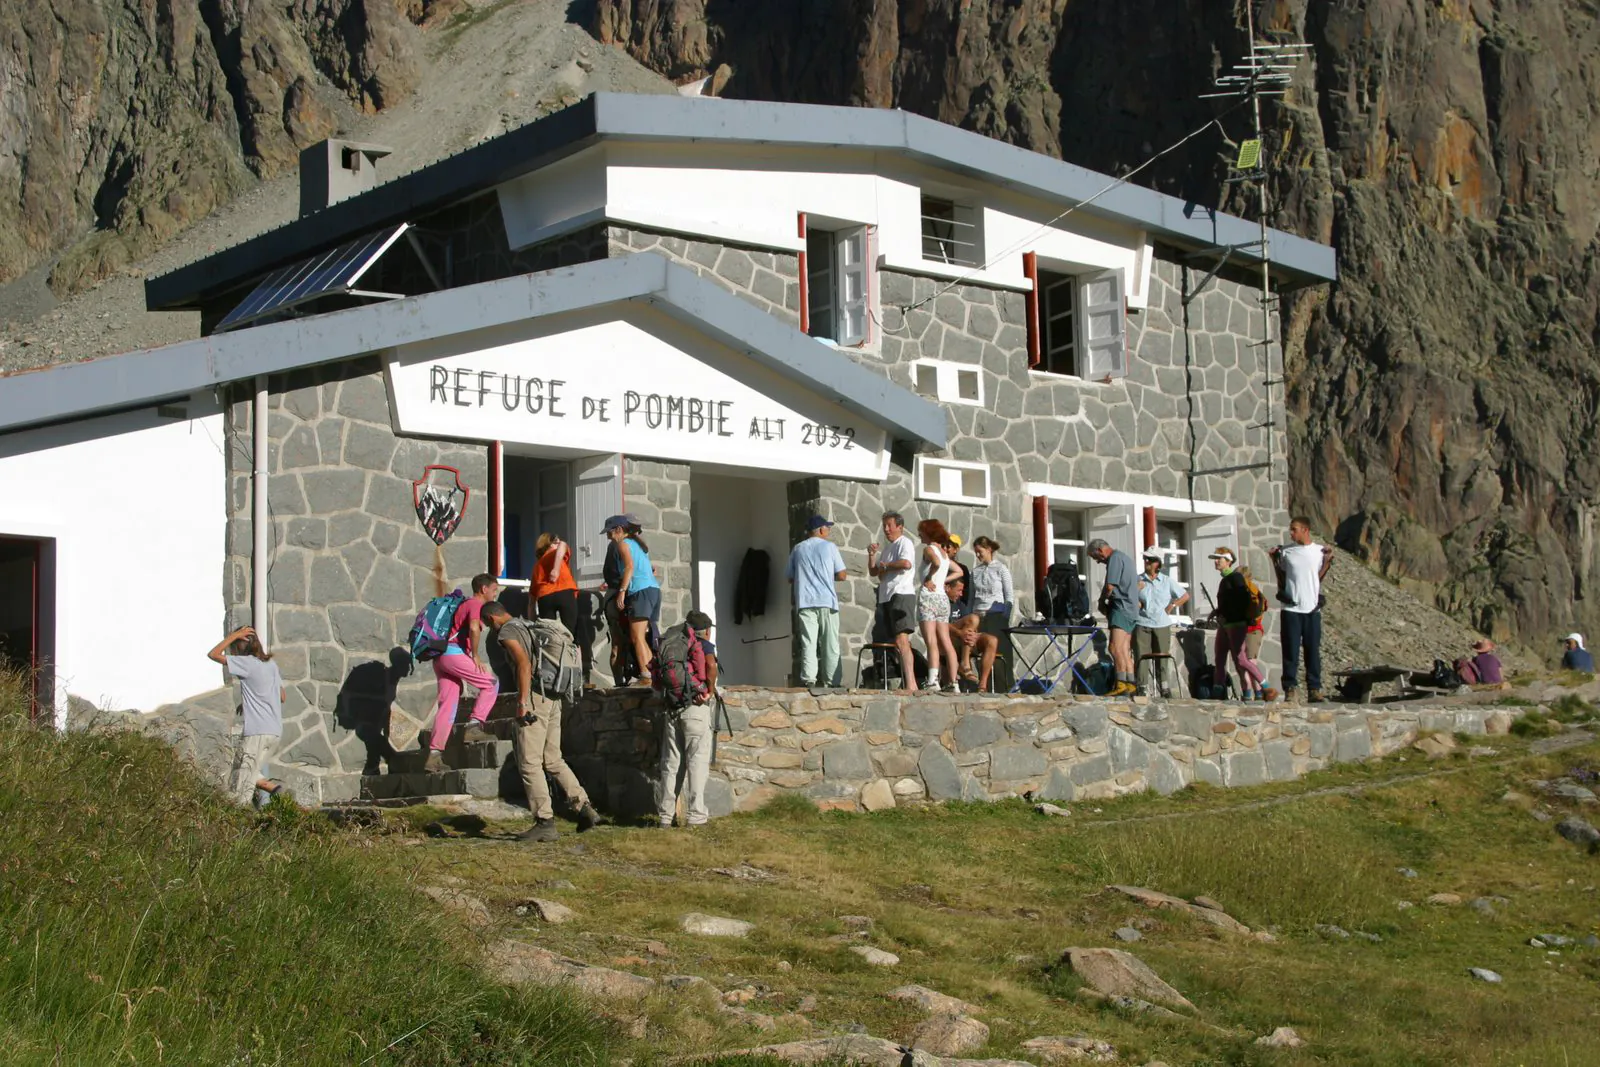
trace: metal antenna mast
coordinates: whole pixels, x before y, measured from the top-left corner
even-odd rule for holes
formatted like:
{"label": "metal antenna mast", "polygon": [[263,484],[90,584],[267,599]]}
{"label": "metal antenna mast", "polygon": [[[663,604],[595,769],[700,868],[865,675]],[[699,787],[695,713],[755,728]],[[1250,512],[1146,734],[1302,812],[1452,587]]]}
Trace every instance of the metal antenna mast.
{"label": "metal antenna mast", "polygon": [[1267,468],[1270,476],[1274,463],[1274,437],[1277,425],[1273,402],[1273,388],[1284,383],[1280,351],[1280,374],[1274,378],[1272,363],[1273,336],[1272,319],[1280,301],[1271,289],[1267,178],[1262,149],[1261,98],[1285,95],[1297,66],[1310,54],[1310,45],[1303,43],[1258,41],[1255,36],[1252,0],[1244,0],[1249,53],[1227,73],[1215,78],[1216,91],[1200,95],[1202,99],[1248,99],[1251,106],[1252,138],[1240,143],[1235,175],[1227,183],[1253,183],[1257,188],[1261,279],[1260,284],[1261,334],[1254,346],[1259,348],[1266,402],[1266,419],[1255,427],[1266,430]]}

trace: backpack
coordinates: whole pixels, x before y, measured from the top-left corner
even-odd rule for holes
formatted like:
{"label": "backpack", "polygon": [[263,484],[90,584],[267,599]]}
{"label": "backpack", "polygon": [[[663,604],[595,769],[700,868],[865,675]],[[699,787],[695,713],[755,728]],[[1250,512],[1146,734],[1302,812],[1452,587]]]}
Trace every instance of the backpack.
{"label": "backpack", "polygon": [[533,667],[533,683],[538,692],[550,699],[576,700],[582,689],[581,660],[577,643],[571,634],[559,620],[541,618],[527,621],[527,627],[533,647],[530,651]]}
{"label": "backpack", "polygon": [[1053,563],[1047,568],[1039,599],[1039,610],[1049,623],[1063,624],[1078,622],[1089,614],[1088,593],[1075,561],[1070,559],[1064,562]]}
{"label": "backpack", "polygon": [[653,688],[660,696],[669,713],[677,713],[691,706],[704,704],[710,696],[704,653],[696,631],[686,621],[663,632],[650,667]]}
{"label": "backpack", "polygon": [[1244,581],[1251,597],[1252,611],[1251,622],[1259,621],[1269,608],[1269,602],[1260,588],[1252,578],[1246,577]]}
{"label": "backpack", "polygon": [[467,598],[459,588],[449,594],[430,599],[417,616],[408,639],[413,662],[423,662],[435,659],[443,655],[450,642],[451,631],[456,611]]}

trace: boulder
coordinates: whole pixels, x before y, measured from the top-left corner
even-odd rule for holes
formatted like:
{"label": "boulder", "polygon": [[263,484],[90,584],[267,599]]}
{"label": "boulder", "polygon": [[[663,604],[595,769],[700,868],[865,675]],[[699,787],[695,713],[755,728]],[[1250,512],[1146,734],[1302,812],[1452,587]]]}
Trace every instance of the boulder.
{"label": "boulder", "polygon": [[744,938],[754,929],[754,924],[746,921],[697,913],[688,913],[681,917],[680,926],[685,932],[707,936]]}
{"label": "boulder", "polygon": [[477,896],[455,889],[443,886],[427,886],[421,891],[427,896],[459,916],[472,926],[488,926],[492,921],[492,916],[485,902]]}
{"label": "boulder", "polygon": [[924,1050],[942,1056],[957,1056],[978,1049],[989,1041],[990,1029],[982,1022],[963,1014],[940,1013],[929,1017],[913,1029],[909,1043],[911,1047]]}
{"label": "boulder", "polygon": [[1061,960],[1094,991],[1110,996],[1124,996],[1194,1010],[1195,1006],[1139,959],[1126,951],[1106,948],[1074,948],[1066,949]]}
{"label": "boulder", "polygon": [[1218,908],[1191,903],[1175,896],[1139,887],[1119,885],[1112,885],[1107,888],[1125,895],[1149,908],[1180,911],[1193,916],[1201,921],[1232,933],[1252,935],[1249,928]]}
{"label": "boulder", "polygon": [[919,985],[906,985],[891,990],[885,995],[891,999],[913,1004],[930,1014],[975,1014],[980,1010],[972,1004]]}
{"label": "boulder", "polygon": [[1559,835],[1576,844],[1593,848],[1600,844],[1600,832],[1586,820],[1575,816],[1568,816],[1558,823],[1556,829]]}
{"label": "boulder", "polygon": [[1042,1036],[1023,1041],[1020,1047],[1025,1051],[1037,1056],[1049,1067],[1065,1064],[1088,1063],[1115,1063],[1118,1057],[1116,1049],[1107,1042],[1081,1036]]}
{"label": "boulder", "polygon": [[576,913],[564,905],[554,901],[537,898],[532,898],[523,905],[527,912],[536,916],[540,921],[554,925],[564,924],[576,918]]}
{"label": "boulder", "polygon": [[848,1034],[738,1050],[723,1054],[729,1058],[742,1056],[752,1058],[769,1057],[800,1066],[847,1063],[855,1067],[902,1067],[906,1059],[905,1051],[897,1043],[864,1035]]}
{"label": "boulder", "polygon": [[897,965],[900,961],[898,955],[870,946],[859,945],[851,947],[851,951],[859,956],[867,963],[873,966],[888,967]]}
{"label": "boulder", "polygon": [[1255,1045],[1273,1048],[1302,1048],[1308,1043],[1295,1030],[1289,1027],[1278,1027],[1271,1034],[1256,1038]]}
{"label": "boulder", "polygon": [[595,967],[522,942],[502,940],[490,946],[486,955],[486,968],[497,980],[510,984],[569,985],[581,992],[600,999],[616,1000],[641,999],[657,988],[654,980],[603,967]]}

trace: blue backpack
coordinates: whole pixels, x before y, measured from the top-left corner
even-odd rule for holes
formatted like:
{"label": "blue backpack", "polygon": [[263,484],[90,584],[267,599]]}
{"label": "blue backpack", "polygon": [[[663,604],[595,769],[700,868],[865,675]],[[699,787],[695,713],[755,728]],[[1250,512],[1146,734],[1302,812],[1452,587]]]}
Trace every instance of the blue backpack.
{"label": "blue backpack", "polygon": [[409,636],[410,651],[414,662],[423,662],[435,659],[443,655],[450,642],[450,635],[456,611],[466,599],[462,590],[457,589],[451,593],[430,599],[418,615]]}

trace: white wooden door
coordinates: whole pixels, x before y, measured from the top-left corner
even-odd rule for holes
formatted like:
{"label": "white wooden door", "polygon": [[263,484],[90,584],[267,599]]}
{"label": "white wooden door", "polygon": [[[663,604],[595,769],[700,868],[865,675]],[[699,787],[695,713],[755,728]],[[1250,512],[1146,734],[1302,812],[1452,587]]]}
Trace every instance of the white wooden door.
{"label": "white wooden door", "polygon": [[606,540],[601,531],[605,519],[621,512],[623,496],[622,485],[622,457],[618,453],[575,460],[572,464],[574,493],[573,526],[570,541],[574,548],[573,573],[580,586],[594,584],[600,580],[606,549]]}

